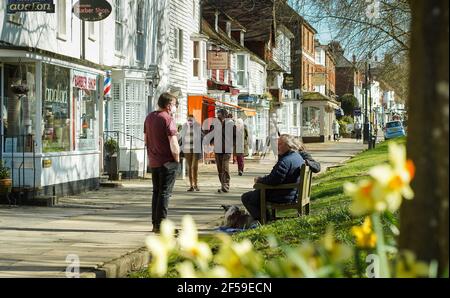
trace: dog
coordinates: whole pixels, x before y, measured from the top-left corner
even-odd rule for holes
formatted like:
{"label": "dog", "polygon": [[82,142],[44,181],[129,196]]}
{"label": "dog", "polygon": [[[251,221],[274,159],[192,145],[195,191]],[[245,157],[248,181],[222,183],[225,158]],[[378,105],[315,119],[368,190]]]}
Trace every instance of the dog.
{"label": "dog", "polygon": [[254,220],[251,215],[249,215],[246,211],[242,210],[239,206],[233,205],[234,206],[226,205],[225,205],[220,206],[224,209],[225,213],[224,219],[224,223],[223,223],[225,227],[239,229],[247,229],[251,227],[253,225],[257,223],[258,222]]}

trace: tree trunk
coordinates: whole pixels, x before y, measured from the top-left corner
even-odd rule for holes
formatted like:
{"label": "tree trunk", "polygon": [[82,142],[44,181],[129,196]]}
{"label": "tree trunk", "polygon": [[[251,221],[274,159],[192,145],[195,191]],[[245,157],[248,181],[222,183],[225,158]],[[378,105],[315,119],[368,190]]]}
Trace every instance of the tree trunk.
{"label": "tree trunk", "polygon": [[400,247],[414,252],[420,260],[427,261],[438,260],[441,274],[448,266],[449,206],[448,173],[449,169],[449,145],[448,141],[449,133],[449,98],[448,65],[449,44],[448,33],[449,26],[448,19],[448,0],[410,0],[413,15],[412,30],[410,94],[409,99],[409,120],[408,153],[410,158],[416,163],[416,176],[412,184],[415,194],[415,199],[404,203],[401,210],[401,226]]}

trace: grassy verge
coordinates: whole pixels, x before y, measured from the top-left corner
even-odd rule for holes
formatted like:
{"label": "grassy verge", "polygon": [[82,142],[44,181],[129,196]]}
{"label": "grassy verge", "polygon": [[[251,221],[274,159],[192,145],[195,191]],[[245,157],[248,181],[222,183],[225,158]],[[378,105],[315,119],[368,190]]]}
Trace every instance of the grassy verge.
{"label": "grassy verge", "polygon": [[[256,250],[263,254],[266,260],[283,256],[281,249],[272,249],[266,239],[270,235],[274,236],[282,246],[295,246],[305,241],[316,241],[323,236],[330,225],[334,227],[335,238],[343,242],[352,244],[354,240],[350,232],[351,227],[362,222],[362,218],[353,218],[347,209],[351,199],[346,197],[343,190],[343,183],[348,182],[356,182],[366,177],[369,169],[387,161],[388,155],[388,143],[384,142],[378,145],[376,149],[364,152],[356,156],[340,167],[334,168],[327,172],[316,177],[313,181],[311,215],[306,217],[281,220],[259,228],[234,235],[234,240],[239,241],[245,239],[250,239]],[[176,277],[174,266],[180,259],[170,259],[171,270],[167,277]],[[136,278],[144,278],[149,276],[145,270],[129,276]],[[217,245],[215,238],[207,238],[206,240],[213,248]],[[405,143],[406,139],[399,139],[395,142]]]}

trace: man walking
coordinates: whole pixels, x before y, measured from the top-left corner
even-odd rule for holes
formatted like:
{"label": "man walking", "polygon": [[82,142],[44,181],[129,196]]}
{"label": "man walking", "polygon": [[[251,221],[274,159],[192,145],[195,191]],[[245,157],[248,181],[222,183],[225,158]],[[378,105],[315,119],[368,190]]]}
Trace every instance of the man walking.
{"label": "man walking", "polygon": [[153,232],[159,233],[161,222],[167,218],[169,199],[171,195],[175,181],[180,159],[180,150],[177,135],[177,128],[172,117],[176,112],[177,106],[177,98],[169,93],[165,93],[160,96],[158,102],[159,110],[151,113],[147,116],[144,125],[145,142],[147,146],[147,152],[152,170],[152,182],[153,186],[152,207],[152,216]]}
{"label": "man walking", "polygon": [[233,146],[236,134],[235,129],[234,123],[228,116],[228,112],[224,109],[222,109],[217,112],[217,119],[213,128],[213,134],[214,136],[211,142],[215,142],[214,143],[215,160],[221,185],[221,188],[217,191],[220,193],[228,193],[230,189],[230,176],[229,165],[233,151]]}

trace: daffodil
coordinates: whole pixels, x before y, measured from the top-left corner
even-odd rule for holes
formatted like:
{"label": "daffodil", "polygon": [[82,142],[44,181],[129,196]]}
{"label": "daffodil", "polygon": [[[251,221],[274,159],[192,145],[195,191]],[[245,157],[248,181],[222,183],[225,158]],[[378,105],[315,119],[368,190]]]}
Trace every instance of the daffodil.
{"label": "daffodil", "polygon": [[400,255],[396,265],[396,276],[399,278],[409,278],[428,277],[429,271],[428,265],[423,262],[417,261],[415,254],[409,251],[404,251]]}
{"label": "daffodil", "polygon": [[153,235],[146,238],[146,245],[151,253],[152,258],[151,263],[149,267],[151,274],[160,277],[164,276],[167,272],[167,267],[168,259],[169,255],[176,246],[176,242],[174,238],[174,231],[175,229],[173,223],[167,220],[162,222],[161,229],[161,235],[157,236]]}
{"label": "daffodil", "polygon": [[376,244],[377,237],[372,228],[372,224],[370,218],[371,217],[366,217],[365,221],[361,227],[353,227],[352,229],[352,233],[355,237],[356,239],[356,243],[357,247],[364,248],[375,248]]}
{"label": "daffodil", "polygon": [[344,190],[347,195],[353,198],[352,205],[351,203],[350,209],[351,213],[357,216],[367,214],[373,212],[375,208],[374,189],[375,185],[374,181],[370,180],[363,180],[355,184],[348,182],[344,184]]}
{"label": "daffodil", "polygon": [[182,223],[182,230],[180,233],[178,240],[179,245],[182,255],[195,261],[202,267],[206,267],[208,262],[212,259],[212,253],[210,247],[205,243],[199,241],[197,229],[194,222],[193,218],[190,216],[184,216]]}

